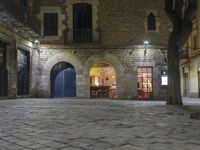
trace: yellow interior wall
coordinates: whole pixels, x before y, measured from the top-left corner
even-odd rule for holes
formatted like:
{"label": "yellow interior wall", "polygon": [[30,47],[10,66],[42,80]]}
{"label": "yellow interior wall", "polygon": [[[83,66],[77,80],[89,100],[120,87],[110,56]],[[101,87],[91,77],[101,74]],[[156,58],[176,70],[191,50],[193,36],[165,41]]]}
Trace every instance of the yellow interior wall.
{"label": "yellow interior wall", "polygon": [[93,67],[90,72],[90,77],[92,77],[91,87],[92,86],[111,86],[116,84],[116,75],[115,71],[113,67],[109,66],[110,67]]}

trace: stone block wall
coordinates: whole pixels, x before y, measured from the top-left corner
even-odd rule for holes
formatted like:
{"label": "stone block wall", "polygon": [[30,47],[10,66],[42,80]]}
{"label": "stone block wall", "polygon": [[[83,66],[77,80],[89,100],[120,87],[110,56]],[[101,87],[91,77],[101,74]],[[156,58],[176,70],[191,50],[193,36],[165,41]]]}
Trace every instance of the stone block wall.
{"label": "stone block wall", "polygon": [[[160,85],[160,73],[162,69],[166,67],[165,61],[166,57],[166,52],[164,53],[160,50],[166,48],[170,24],[164,12],[164,0],[155,0],[151,1],[147,0],[86,0],[78,0],[72,1],[77,3],[82,2],[91,3],[96,10],[93,13],[93,25],[95,25],[94,30],[99,33],[92,36],[94,38],[99,40],[92,43],[82,44],[75,44],[70,41],[70,33],[72,21],[70,7],[66,4],[73,4],[71,0],[50,1],[48,0],[36,0],[35,7],[35,13],[42,21],[41,12],[45,10],[49,10],[59,8],[61,13],[59,17],[62,21],[62,25],[59,28],[63,34],[53,37],[41,37],[41,51],[40,56],[37,56],[38,59],[34,59],[33,64],[39,64],[40,71],[33,72],[33,75],[36,81],[31,85],[35,85],[35,96],[42,97],[50,97],[51,89],[50,73],[53,66],[62,61],[70,63],[75,67],[77,75],[77,97],[84,98],[90,98],[90,93],[89,72],[92,66],[100,61],[105,61],[111,64],[115,68],[117,75],[117,87],[118,99],[134,99],[138,98],[137,87],[137,66],[144,66],[145,61],[147,66],[153,67],[153,77],[154,99],[160,99],[162,94],[166,96],[166,89],[162,89]],[[147,16],[149,12],[154,12],[156,16],[156,26],[158,27],[156,31],[150,32],[146,30],[147,22]],[[144,58],[144,46],[143,44],[146,39],[150,43],[146,58]],[[66,40],[64,45],[64,39]]]}
{"label": "stone block wall", "polygon": [[[0,24],[0,31],[1,31],[0,35],[0,39],[1,41],[6,43],[7,44],[6,51],[6,60],[7,58],[6,66],[8,73],[8,90],[6,98],[14,98],[18,97],[17,92],[17,49],[21,49],[29,52],[30,54],[30,62],[32,62],[32,54],[33,49],[32,42],[18,35],[12,31],[12,29],[1,26],[1,22]],[[32,95],[32,91],[30,89],[29,93],[30,94],[25,96],[30,96]],[[30,85],[31,87],[32,80],[32,76],[30,76]],[[30,68],[32,71],[32,63],[30,64]],[[5,98],[4,96],[3,98]]]}
{"label": "stone block wall", "polygon": [[[41,71],[38,75],[38,79],[35,87],[38,95],[34,96],[41,97],[49,97],[51,92],[50,87],[51,83],[50,78],[50,73],[53,66],[60,62],[67,62],[72,64],[75,68],[77,75],[77,97],[82,98],[90,98],[89,91],[90,83],[89,77],[89,73],[92,66],[97,63],[103,61],[107,62],[115,68],[116,74],[118,93],[118,99],[137,99],[137,67],[142,66],[144,67],[147,66],[153,67],[154,72],[153,73],[154,99],[158,99],[162,96],[164,97],[163,93],[165,94],[166,89],[162,89],[160,83],[161,83],[160,74],[162,69],[166,69],[165,59],[167,54],[163,54],[158,48],[150,49],[147,54],[148,58],[144,60],[144,57],[141,56],[145,53],[140,49],[136,49],[131,55],[130,53],[131,49],[125,49],[121,48],[117,49],[104,50],[100,48],[87,49],[69,48],[55,46],[49,47],[49,45],[41,47],[42,51],[41,56],[39,60]],[[154,61],[156,57],[159,57],[158,60]]]}
{"label": "stone block wall", "polygon": [[[170,23],[164,11],[164,0],[156,0],[152,1],[146,0],[108,0],[110,1],[104,0],[75,0],[75,2],[90,3],[95,7],[97,7],[97,12],[94,11],[93,20],[97,26],[93,28],[94,32],[98,31],[99,35],[99,44],[104,46],[135,45],[142,45],[144,40],[148,40],[153,45],[161,45],[165,46],[168,38]],[[65,34],[70,34],[69,29],[71,25],[73,20],[68,16],[71,16],[72,10],[68,11],[69,6],[67,6],[69,0],[64,1],[40,0],[35,0],[35,13],[39,18],[42,22],[42,16],[41,11],[46,9],[48,10],[58,8],[61,10],[61,14],[59,15],[59,19],[62,20],[62,24],[61,24],[59,29],[62,30],[62,37],[55,41],[55,37],[48,38],[44,38],[43,43],[52,44],[59,44],[64,43]],[[156,17],[156,21],[158,29],[154,32],[149,32],[144,29],[147,23],[147,16],[149,12],[154,12]],[[67,41],[67,44],[70,44],[71,41]]]}

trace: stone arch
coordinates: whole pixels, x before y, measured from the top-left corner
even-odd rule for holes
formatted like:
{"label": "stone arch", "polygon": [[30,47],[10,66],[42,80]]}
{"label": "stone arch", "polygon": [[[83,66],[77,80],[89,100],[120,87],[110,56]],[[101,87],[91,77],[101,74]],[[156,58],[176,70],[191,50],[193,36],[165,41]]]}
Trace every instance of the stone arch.
{"label": "stone arch", "polygon": [[[62,52],[64,53],[58,53],[49,58],[44,65],[40,79],[40,83],[44,83],[41,85],[43,86],[39,88],[41,89],[39,90],[44,91],[42,92],[46,94],[42,97],[50,97],[51,93],[51,85],[50,76],[52,68],[57,64],[61,62],[65,62],[69,63],[74,66],[76,73],[77,82],[79,82],[79,73],[80,75],[83,71],[83,67],[81,63],[76,57],[71,54],[69,54]],[[77,88],[77,97],[79,94],[79,92]]]}
{"label": "stone arch", "polygon": [[123,75],[124,70],[122,65],[118,59],[116,58],[117,57],[111,54],[104,53],[102,54],[95,54],[89,57],[87,61],[85,63],[83,69],[84,67],[84,74],[89,74],[90,70],[94,64],[99,63],[97,62],[104,61],[110,63],[115,69],[117,74],[119,75]]}
{"label": "stone arch", "polygon": [[50,72],[54,65],[60,62],[67,62],[73,65],[77,73],[82,72],[83,68],[82,64],[81,63],[76,57],[71,54],[66,53],[62,52],[63,53],[58,53],[49,58],[44,65],[43,69],[43,73],[41,74],[50,74]]}
{"label": "stone arch", "polygon": [[115,56],[111,54],[105,53],[101,53],[103,54],[95,54],[89,57],[85,63],[83,69],[85,71],[83,71],[85,78],[85,91],[87,95],[86,97],[89,98],[90,96],[90,80],[89,73],[93,65],[97,64],[96,63],[104,61],[108,63],[114,67],[116,73],[117,91],[117,98],[123,98],[124,92],[123,84],[124,78],[123,79],[124,72],[124,68],[121,63],[116,56]]}

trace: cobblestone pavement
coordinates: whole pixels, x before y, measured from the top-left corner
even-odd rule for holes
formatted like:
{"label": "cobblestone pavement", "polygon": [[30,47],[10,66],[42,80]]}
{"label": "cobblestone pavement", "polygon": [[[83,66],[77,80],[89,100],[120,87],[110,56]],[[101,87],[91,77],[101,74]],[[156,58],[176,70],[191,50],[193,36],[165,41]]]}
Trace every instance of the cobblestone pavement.
{"label": "cobblestone pavement", "polygon": [[107,100],[87,100],[73,99],[69,100],[63,99],[21,99],[16,100],[8,100],[0,101],[0,150],[52,150],[137,150],[200,150],[200,120],[193,120],[189,117],[191,112],[200,111],[200,100],[189,100],[185,99],[186,106],[182,107],[174,106],[166,106],[164,102],[119,101]]}

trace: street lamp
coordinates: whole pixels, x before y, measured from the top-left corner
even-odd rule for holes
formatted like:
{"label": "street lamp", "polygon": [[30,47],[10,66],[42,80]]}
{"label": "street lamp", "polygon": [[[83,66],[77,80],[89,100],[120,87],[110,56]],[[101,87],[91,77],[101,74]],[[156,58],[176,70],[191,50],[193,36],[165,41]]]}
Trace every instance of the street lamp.
{"label": "street lamp", "polygon": [[36,38],[33,42],[34,45],[38,53],[42,52],[41,51],[40,46],[40,41],[37,39]]}
{"label": "street lamp", "polygon": [[40,70],[41,70],[40,61],[40,55],[42,51],[40,47],[40,41],[37,39],[36,38],[33,42],[34,45],[36,50],[37,50],[38,54],[38,65],[37,69]]}
{"label": "street lamp", "polygon": [[149,41],[145,40],[147,41],[144,41],[144,54],[146,57],[146,54],[148,50],[149,45]]}

